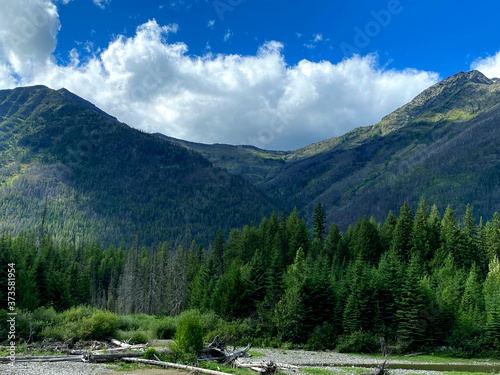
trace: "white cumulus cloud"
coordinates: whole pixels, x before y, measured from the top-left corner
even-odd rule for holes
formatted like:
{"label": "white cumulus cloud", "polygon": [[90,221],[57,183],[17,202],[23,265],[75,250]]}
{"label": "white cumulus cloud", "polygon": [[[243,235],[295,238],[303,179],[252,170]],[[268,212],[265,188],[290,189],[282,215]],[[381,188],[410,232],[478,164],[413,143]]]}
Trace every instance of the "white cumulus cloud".
{"label": "white cumulus cloud", "polygon": [[46,65],[51,58],[52,54],[56,47],[56,38],[60,25],[56,6],[48,0],[3,0],[2,9],[0,13],[0,58],[2,63],[9,66],[17,73],[25,77],[29,77],[32,73],[42,65]]}
{"label": "white cumulus cloud", "polygon": [[286,62],[283,43],[275,41],[266,42],[251,56],[207,53],[203,56],[189,56],[187,44],[169,42],[169,34],[177,31],[178,25],[163,26],[152,20],[138,27],[134,36],[129,38],[121,36],[110,42],[106,49],[95,51],[93,56],[80,59],[77,49],[70,51],[67,65],[61,65],[52,58],[59,22],[55,6],[48,1],[22,0],[7,0],[9,6],[8,13],[13,14],[20,8],[40,6],[48,21],[40,30],[42,36],[36,36],[38,43],[29,40],[29,47],[8,44],[9,35],[22,32],[22,27],[2,15],[0,26],[0,89],[21,85],[44,84],[55,89],[64,87],[92,102],[107,112],[134,127],[189,140],[208,143],[251,144],[268,149],[294,149],[315,141],[341,135],[355,127],[376,123],[385,115],[407,102],[440,78],[435,73],[413,70],[388,70],[379,66],[376,55],[354,57],[335,64],[327,61],[317,63],[305,60],[291,67]]}
{"label": "white cumulus cloud", "polygon": [[111,0],[93,0],[94,4],[97,6],[102,9],[105,9],[106,5],[107,5],[111,3]]}
{"label": "white cumulus cloud", "polygon": [[474,61],[471,66],[471,69],[479,70],[485,75],[490,78],[500,78],[500,50],[497,54],[485,58],[481,58]]}

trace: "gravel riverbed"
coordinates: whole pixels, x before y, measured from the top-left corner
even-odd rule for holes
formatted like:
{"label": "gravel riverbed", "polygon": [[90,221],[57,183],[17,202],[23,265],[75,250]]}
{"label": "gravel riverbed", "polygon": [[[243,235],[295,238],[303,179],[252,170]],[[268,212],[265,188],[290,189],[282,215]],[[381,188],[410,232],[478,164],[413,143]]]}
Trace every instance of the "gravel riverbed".
{"label": "gravel riverbed", "polygon": [[95,364],[79,362],[45,362],[33,363],[17,362],[12,366],[9,364],[0,364],[0,374],[5,375],[89,375],[100,374],[108,370],[107,365],[103,364]]}
{"label": "gravel riverbed", "polygon": [[[272,361],[276,363],[284,363],[298,366],[302,369],[301,374],[309,367],[321,368],[329,371],[334,374],[339,373],[345,374],[350,373],[359,375],[361,373],[373,373],[376,367],[383,362],[381,358],[344,354],[333,352],[312,352],[300,350],[265,349],[256,349],[252,351],[265,355],[241,360],[243,362],[267,362]],[[28,363],[16,362],[14,366],[6,364],[0,364],[0,374],[5,375],[105,375],[112,373],[120,374],[120,372],[113,372],[109,365],[74,362],[61,362],[49,363],[45,362],[33,363]],[[390,374],[397,375],[418,374],[443,374],[439,371],[390,369]],[[132,371],[135,375],[146,375],[153,370],[145,370],[140,369]],[[394,364],[411,364],[416,362],[401,360],[391,360],[390,362]],[[354,366],[366,367],[361,371],[357,368],[345,369]],[[165,370],[160,370],[163,373],[168,374],[169,372]],[[154,370],[157,374],[159,370]]]}

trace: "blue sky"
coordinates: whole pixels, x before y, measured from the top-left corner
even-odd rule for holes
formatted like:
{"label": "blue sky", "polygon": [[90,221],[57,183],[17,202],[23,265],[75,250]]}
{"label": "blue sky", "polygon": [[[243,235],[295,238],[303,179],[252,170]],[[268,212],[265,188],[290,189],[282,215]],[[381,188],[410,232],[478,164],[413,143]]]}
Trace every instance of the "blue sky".
{"label": "blue sky", "polygon": [[[93,42],[95,47],[106,48],[109,42],[118,35],[133,36],[137,26],[154,18],[160,25],[179,24],[179,32],[170,40],[183,42],[188,45],[190,55],[205,55],[208,45],[213,53],[253,55],[265,41],[274,40],[284,43],[284,53],[288,64],[293,65],[304,59],[315,61],[326,60],[336,62],[353,55],[344,53],[352,51],[347,45],[354,47],[361,54],[378,53],[381,63],[400,70],[409,67],[438,72],[443,78],[462,70],[468,70],[475,59],[495,54],[500,48],[500,23],[497,18],[500,13],[500,1],[484,1],[473,4],[469,1],[402,0],[398,1],[376,0],[360,2],[323,0],[307,1],[259,0],[225,0],[215,1],[193,0],[146,0],[140,1],[114,0],[101,9],[88,0],[75,0],[59,9],[62,28],[58,38],[57,55],[64,60],[72,48],[80,48],[79,43]],[[367,47],[357,48],[355,38],[358,34],[355,28],[365,31],[367,26],[372,28],[373,37],[368,36]],[[372,12],[378,13],[385,24],[378,23],[380,31],[369,22],[378,22]],[[397,12],[389,18],[385,17],[390,6]]]}
{"label": "blue sky", "polygon": [[439,80],[463,70],[478,69],[490,77],[500,76],[500,21],[500,2],[486,1],[473,4],[463,1],[394,0],[355,2],[318,0],[313,2],[272,0],[141,0],[3,0],[5,4],[0,15],[0,89],[23,85],[44,84],[55,89],[65,87],[92,102],[131,126],[198,142],[248,144],[270,149],[294,149],[323,139],[340,135],[357,126],[371,125]]}

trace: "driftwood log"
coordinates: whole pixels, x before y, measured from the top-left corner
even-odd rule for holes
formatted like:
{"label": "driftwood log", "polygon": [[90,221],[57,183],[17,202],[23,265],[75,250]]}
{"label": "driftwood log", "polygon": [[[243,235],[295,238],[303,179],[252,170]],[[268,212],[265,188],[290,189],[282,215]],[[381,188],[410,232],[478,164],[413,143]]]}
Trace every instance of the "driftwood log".
{"label": "driftwood log", "polygon": [[[126,357],[138,357],[142,356],[147,345],[131,345],[127,343],[112,339],[110,344],[117,346],[117,348],[106,348],[107,344],[103,342],[94,341],[87,348],[83,347],[79,349],[64,349],[60,351],[70,355],[64,355],[32,356],[16,357],[16,362],[87,362],[98,363],[114,361]],[[4,358],[0,357],[0,363],[5,362],[10,362],[11,358]],[[57,342],[53,344],[58,349],[66,344]],[[121,353],[130,350],[139,350],[138,352],[132,353]],[[51,344],[43,344],[46,346]]]}
{"label": "driftwood log", "polygon": [[232,351],[227,350],[225,341],[216,336],[210,345],[202,349],[202,350],[198,358],[199,361],[208,361],[217,362],[223,364],[232,364],[239,358],[251,357],[249,353],[246,353],[250,350],[251,346],[249,343],[244,349],[238,350],[237,351],[235,347]]}
{"label": "driftwood log", "polygon": [[279,363],[275,363],[272,361],[267,362],[255,363],[242,363],[236,362],[234,366],[241,368],[248,368],[253,370],[262,374],[273,374],[280,370],[285,371],[298,371],[300,367],[292,365]]}
{"label": "driftwood log", "polygon": [[[95,354],[85,355],[87,354],[77,355],[53,356],[34,356],[16,357],[16,362],[85,362],[100,363],[113,361],[125,357],[140,357],[144,354],[141,352],[136,353],[121,353],[99,354]],[[8,358],[0,358],[0,362],[9,362],[12,361]]]}
{"label": "driftwood log", "polygon": [[174,363],[166,362],[155,360],[151,360],[136,358],[129,358],[125,357],[121,359],[126,362],[144,363],[145,364],[165,367],[179,369],[196,372],[212,375],[229,375],[226,373],[220,372],[218,371],[205,369],[198,367],[191,366]]}

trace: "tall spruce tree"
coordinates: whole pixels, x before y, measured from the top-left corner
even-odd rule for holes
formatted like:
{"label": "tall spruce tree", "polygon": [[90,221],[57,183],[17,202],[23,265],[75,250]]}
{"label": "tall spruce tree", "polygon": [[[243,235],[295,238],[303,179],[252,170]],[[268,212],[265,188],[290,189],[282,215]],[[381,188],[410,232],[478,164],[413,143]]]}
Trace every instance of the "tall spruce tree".
{"label": "tall spruce tree", "polygon": [[399,339],[406,349],[412,349],[420,347],[425,341],[428,326],[423,313],[426,309],[425,302],[425,296],[422,289],[420,281],[422,277],[422,271],[418,254],[414,254],[410,261],[405,277],[397,313],[398,321],[398,328],[397,332]]}
{"label": "tall spruce tree", "polygon": [[433,253],[432,255],[430,244],[430,238],[428,225],[429,221],[429,210],[427,204],[422,196],[417,210],[415,216],[413,223],[412,234],[412,252],[418,253],[421,260],[427,265],[432,259]]}
{"label": "tall spruce tree", "polygon": [[489,270],[484,286],[484,292],[486,312],[486,326],[488,338],[496,350],[500,349],[500,264],[499,259],[495,257],[490,263]]}
{"label": "tall spruce tree", "polygon": [[318,203],[314,211],[313,218],[313,228],[314,232],[313,239],[318,240],[322,245],[324,240],[326,232],[326,220],[324,211],[321,204],[322,203]]}
{"label": "tall spruce tree", "polygon": [[370,319],[373,315],[370,314],[370,298],[371,294],[369,289],[370,277],[368,267],[361,257],[358,257],[351,267],[348,277],[349,277],[349,293],[343,314],[343,326],[344,332],[350,334],[362,330],[362,329],[367,330],[370,325]]}
{"label": "tall spruce tree", "polygon": [[493,216],[492,221],[487,224],[486,232],[487,248],[489,259],[490,261],[495,258],[500,258],[500,214],[496,211]]}
{"label": "tall spruce tree", "polygon": [[400,214],[397,220],[396,226],[395,226],[392,238],[391,249],[403,262],[407,262],[411,258],[412,241],[413,219],[413,215],[410,208],[406,201],[400,210]]}
{"label": "tall spruce tree", "polygon": [[484,298],[482,288],[482,278],[479,269],[474,262],[465,283],[464,289],[460,303],[459,313],[459,317],[461,325],[470,326],[480,326],[484,325]]}

